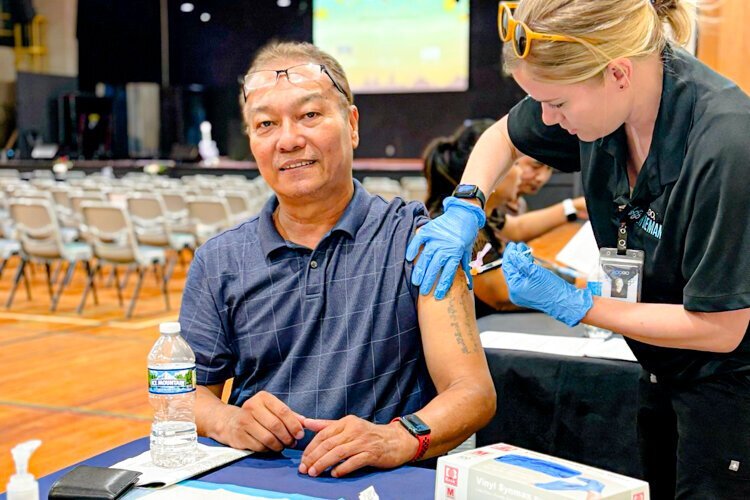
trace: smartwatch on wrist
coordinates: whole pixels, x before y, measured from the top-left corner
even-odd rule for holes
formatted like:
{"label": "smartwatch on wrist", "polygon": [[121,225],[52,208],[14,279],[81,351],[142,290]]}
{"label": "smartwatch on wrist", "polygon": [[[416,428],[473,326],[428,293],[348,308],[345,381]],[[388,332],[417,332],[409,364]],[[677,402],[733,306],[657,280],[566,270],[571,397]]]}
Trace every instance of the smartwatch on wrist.
{"label": "smartwatch on wrist", "polygon": [[425,454],[429,447],[431,430],[430,427],[415,414],[412,414],[394,418],[391,422],[399,421],[402,426],[412,435],[417,438],[419,442],[417,451],[415,455],[410,461],[413,462],[422,458]]}
{"label": "smartwatch on wrist", "polygon": [[578,219],[577,214],[577,209],[576,209],[572,199],[568,198],[563,200],[562,203],[564,213],[568,221],[575,221]]}
{"label": "smartwatch on wrist", "polygon": [[451,195],[457,198],[472,199],[478,199],[483,210],[486,203],[486,198],[478,186],[469,184],[459,184],[455,189]]}

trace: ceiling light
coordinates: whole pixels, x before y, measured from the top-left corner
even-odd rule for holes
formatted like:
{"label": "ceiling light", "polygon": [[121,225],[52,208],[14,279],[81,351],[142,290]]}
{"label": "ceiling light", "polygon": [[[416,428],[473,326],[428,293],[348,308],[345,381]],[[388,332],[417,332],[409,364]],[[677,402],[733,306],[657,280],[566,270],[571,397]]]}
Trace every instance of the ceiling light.
{"label": "ceiling light", "polygon": [[185,2],[180,5],[180,8],[181,12],[188,13],[193,11],[194,9],[194,4],[189,2]]}
{"label": "ceiling light", "polygon": [[203,12],[200,16],[200,20],[205,23],[206,22],[207,22],[211,19],[211,15],[209,13],[205,12]]}
{"label": "ceiling light", "polygon": [[291,0],[277,0],[277,2],[276,2],[278,7],[289,7],[291,4]]}

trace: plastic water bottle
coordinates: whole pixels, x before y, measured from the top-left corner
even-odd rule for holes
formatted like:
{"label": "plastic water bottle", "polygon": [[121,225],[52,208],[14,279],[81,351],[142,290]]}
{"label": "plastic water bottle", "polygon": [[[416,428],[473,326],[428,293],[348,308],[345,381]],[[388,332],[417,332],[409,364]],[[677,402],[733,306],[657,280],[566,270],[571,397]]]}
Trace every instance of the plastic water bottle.
{"label": "plastic water bottle", "polygon": [[[595,268],[588,276],[587,283],[587,287],[592,293],[592,295],[601,296],[602,292],[602,287],[603,273],[598,263]],[[584,333],[586,337],[595,338],[607,339],[612,336],[612,332],[606,329],[597,327],[592,325],[584,324]]]}
{"label": "plastic water bottle", "polygon": [[150,452],[154,464],[163,467],[175,468],[193,462],[196,456],[197,442],[197,434],[194,415],[195,391],[195,356],[190,347],[180,335],[180,325],[177,321],[160,324],[160,336],[149,353],[148,361],[149,401],[155,412],[150,437]]}

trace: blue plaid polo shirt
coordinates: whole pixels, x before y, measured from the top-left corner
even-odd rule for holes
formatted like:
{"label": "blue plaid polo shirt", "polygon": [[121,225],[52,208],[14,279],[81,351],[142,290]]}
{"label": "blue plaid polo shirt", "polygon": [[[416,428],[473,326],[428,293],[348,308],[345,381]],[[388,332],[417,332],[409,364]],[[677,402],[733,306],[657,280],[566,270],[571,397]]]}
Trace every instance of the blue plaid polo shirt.
{"label": "blue plaid polo shirt", "polygon": [[423,204],[397,199],[389,203],[368,193],[355,179],[354,194],[341,219],[313,250],[282,239],[271,218],[279,202],[273,196],[256,217],[209,240],[197,250],[186,282],[180,314],[181,332],[196,354],[198,385],[213,385],[234,377],[229,403],[239,406],[261,389],[272,393],[295,411],[310,418],[337,419],[350,414],[378,423],[385,423],[397,416],[418,411],[437,394],[425,364],[417,316],[418,289],[410,284],[411,265],[404,260],[406,245],[417,227],[428,221]]}

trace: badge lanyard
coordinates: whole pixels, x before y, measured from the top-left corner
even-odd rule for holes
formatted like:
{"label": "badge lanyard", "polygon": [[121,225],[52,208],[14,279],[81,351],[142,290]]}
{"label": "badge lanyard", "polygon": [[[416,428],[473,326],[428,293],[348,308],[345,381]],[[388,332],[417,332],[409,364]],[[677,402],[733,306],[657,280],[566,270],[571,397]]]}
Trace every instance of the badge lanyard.
{"label": "badge lanyard", "polygon": [[640,302],[642,282],[642,273],[645,254],[643,250],[627,249],[628,229],[628,216],[627,205],[620,205],[618,211],[620,218],[620,223],[617,233],[617,248],[600,248],[599,269],[602,279],[602,296],[630,302]]}

